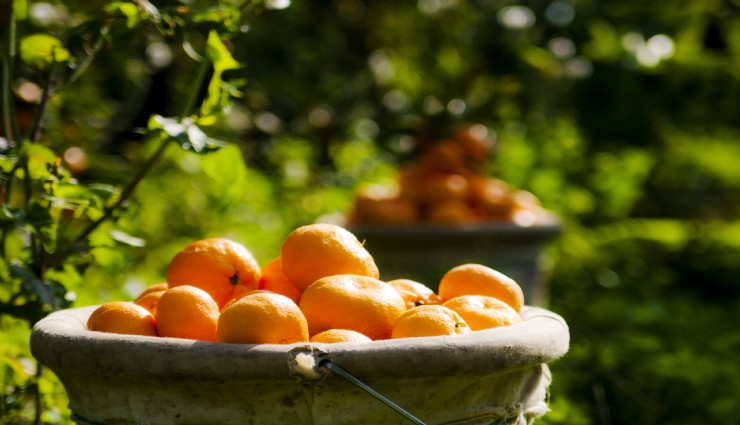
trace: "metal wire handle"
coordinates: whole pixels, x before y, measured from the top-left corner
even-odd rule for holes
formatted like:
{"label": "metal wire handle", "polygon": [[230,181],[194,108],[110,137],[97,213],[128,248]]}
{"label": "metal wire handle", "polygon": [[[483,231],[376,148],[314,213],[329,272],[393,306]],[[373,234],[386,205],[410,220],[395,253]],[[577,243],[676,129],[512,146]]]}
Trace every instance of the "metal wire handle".
{"label": "metal wire handle", "polygon": [[325,367],[330,371],[357,386],[395,411],[403,416],[412,423],[419,425],[427,425],[423,422],[404,409],[382,395],[339,366],[334,363],[330,360],[322,360],[318,367]]}

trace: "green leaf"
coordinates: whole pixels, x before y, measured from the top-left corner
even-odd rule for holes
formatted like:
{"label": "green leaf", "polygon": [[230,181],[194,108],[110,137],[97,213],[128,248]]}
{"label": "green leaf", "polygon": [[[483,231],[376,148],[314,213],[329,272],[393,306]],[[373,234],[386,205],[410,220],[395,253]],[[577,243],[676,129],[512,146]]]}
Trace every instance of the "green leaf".
{"label": "green leaf", "polygon": [[226,144],[225,142],[211,138],[196,125],[191,119],[187,118],[181,121],[156,115],[150,117],[148,128],[151,130],[156,130],[161,131],[180,145],[185,150],[197,153],[206,153],[216,151]]}
{"label": "green leaf", "polygon": [[217,185],[222,191],[222,200],[226,202],[236,202],[243,198],[247,179],[247,171],[242,153],[237,145],[232,144],[223,148],[219,151],[211,155],[204,157],[202,161],[202,169],[209,177],[215,181]]}
{"label": "green leaf", "polygon": [[43,180],[50,176],[49,165],[55,163],[57,159],[56,154],[48,148],[39,144],[33,143],[28,143],[24,145],[24,155],[26,155],[28,159],[28,166],[30,177],[36,180]]}
{"label": "green leaf", "polygon": [[31,226],[32,231],[38,236],[47,252],[52,253],[56,250],[58,223],[52,216],[48,209],[35,202],[28,207],[25,218],[27,223]]}
{"label": "green leaf", "polygon": [[24,292],[27,294],[36,296],[41,300],[43,304],[50,306],[54,309],[57,304],[52,291],[48,283],[39,278],[29,271],[21,264],[17,262],[13,262],[9,268],[11,275],[21,280]]}
{"label": "green leaf", "polygon": [[28,16],[28,0],[13,0],[13,8],[16,20],[25,20]]}
{"label": "green leaf", "polygon": [[135,4],[126,2],[113,2],[105,6],[104,11],[111,14],[118,14],[123,15],[126,19],[127,28],[132,28],[142,21],[143,16],[139,8]]}
{"label": "green leaf", "polygon": [[84,214],[93,221],[102,217],[105,203],[110,196],[107,192],[103,192],[105,196],[103,197],[91,187],[87,187],[71,182],[60,182],[55,189],[54,196],[50,196],[44,197],[51,202],[53,207],[74,211],[74,216],[78,217]]}
{"label": "green leaf", "polygon": [[208,85],[208,94],[201,107],[201,115],[206,117],[220,112],[228,103],[229,96],[233,91],[223,80],[223,72],[225,71],[239,68],[239,64],[233,57],[222,41],[217,32],[211,31],[209,34],[206,49],[206,55],[213,65],[214,71]]}
{"label": "green leaf", "polygon": [[239,64],[233,57],[225,45],[216,31],[211,31],[208,36],[206,50],[206,55],[213,65],[215,70],[218,72],[222,72],[226,70],[239,68]]}
{"label": "green leaf", "polygon": [[143,239],[135,237],[119,230],[113,229],[110,233],[111,237],[116,241],[130,246],[137,247],[142,247],[146,245],[146,241]]}
{"label": "green leaf", "polygon": [[227,5],[219,5],[205,10],[195,14],[193,17],[193,22],[199,23],[208,22],[223,25],[228,31],[236,31],[238,28],[240,20],[240,11],[235,7]]}
{"label": "green leaf", "polygon": [[14,156],[10,156],[0,155],[0,170],[4,173],[9,173],[15,166],[18,160],[18,158]]}
{"label": "green leaf", "polygon": [[23,38],[20,43],[20,56],[23,62],[37,69],[44,69],[54,63],[64,62],[70,60],[70,54],[68,50],[64,48],[61,41],[55,37],[45,34],[33,34]]}

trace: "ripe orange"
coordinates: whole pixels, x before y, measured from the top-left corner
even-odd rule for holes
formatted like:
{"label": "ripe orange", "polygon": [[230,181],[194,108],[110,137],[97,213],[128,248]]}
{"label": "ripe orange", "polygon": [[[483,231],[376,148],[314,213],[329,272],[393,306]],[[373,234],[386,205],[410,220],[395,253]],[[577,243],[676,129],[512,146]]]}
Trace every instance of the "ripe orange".
{"label": "ripe orange", "polygon": [[166,290],[161,290],[157,291],[145,291],[134,300],[134,303],[145,308],[153,315],[155,315],[157,305],[161,297]]}
{"label": "ripe orange", "polygon": [[95,309],[89,317],[87,323],[87,329],[94,331],[122,334],[152,336],[157,336],[157,330],[154,317],[147,309],[131,302],[122,302],[118,301],[104,304]]}
{"label": "ripe orange", "polygon": [[453,268],[444,275],[439,284],[438,293],[441,300],[445,302],[462,295],[482,295],[494,297],[506,303],[519,313],[524,303],[524,297],[522,289],[514,280],[500,272],[480,264],[464,264]]}
{"label": "ripe orange", "polygon": [[331,329],[347,329],[359,332],[374,340],[389,338],[394,322],[406,309],[406,303],[399,293],[391,286],[377,279],[365,276],[351,275],[334,275],[321,278],[305,290],[299,304],[308,322],[310,336]]}
{"label": "ripe orange", "polygon": [[473,331],[515,324],[523,321],[522,317],[510,306],[501,300],[491,297],[476,295],[467,295],[454,298],[444,303],[443,305],[458,313],[468,324]]}
{"label": "ripe orange", "polygon": [[454,140],[443,140],[431,144],[424,150],[419,159],[419,163],[422,169],[429,172],[458,172],[466,168],[465,159],[466,153],[463,147],[459,143]]}
{"label": "ripe orange", "polygon": [[476,161],[484,161],[491,153],[495,144],[495,139],[486,127],[480,124],[473,125],[464,125],[457,128],[454,133],[454,137],[464,149],[467,156]]}
{"label": "ripe orange", "polygon": [[404,300],[408,309],[422,305],[430,305],[439,304],[440,300],[434,291],[423,284],[409,279],[397,279],[386,282],[398,291]]}
{"label": "ripe orange", "polygon": [[418,202],[425,204],[450,200],[467,200],[471,192],[470,185],[467,178],[461,174],[449,173],[435,173],[420,176],[416,182],[407,184],[405,195]]}
{"label": "ripe orange", "polygon": [[222,306],[238,292],[257,288],[260,275],[259,265],[249,250],[243,246],[231,240],[220,238],[213,238],[193,242],[177,253],[170,263],[165,276],[169,287],[188,285],[198,287],[209,293],[219,306]]}
{"label": "ripe orange", "polygon": [[521,226],[531,226],[543,220],[546,213],[537,197],[528,191],[518,190],[513,192],[512,196],[513,200],[513,207],[509,214],[510,220]]}
{"label": "ripe orange", "polygon": [[295,303],[283,295],[272,293],[253,293],[240,298],[224,310],[218,320],[217,339],[220,342],[250,344],[287,344],[308,341],[308,325],[301,311]]}
{"label": "ripe orange", "polygon": [[285,239],[281,248],[282,268],[285,274],[301,292],[318,279],[327,276],[342,274],[351,274],[371,277],[377,279],[379,275],[378,269],[372,257],[369,253],[351,232],[339,226],[328,224],[312,224],[299,227],[291,232]]}
{"label": "ripe orange", "polygon": [[441,305],[429,305],[416,307],[408,310],[402,315],[398,319],[392,329],[392,339],[400,338],[434,336],[455,335],[468,333],[472,330],[468,325],[457,313],[450,309]]}
{"label": "ripe orange", "polygon": [[283,272],[281,258],[278,256],[267,263],[262,269],[262,273],[259,282],[259,289],[266,290],[283,295],[289,298],[297,304],[301,296],[301,293]]}
{"label": "ripe orange", "polygon": [[193,286],[185,285],[169,289],[161,296],[156,309],[156,320],[160,336],[209,341],[216,341],[216,328],[219,315],[219,308],[217,304],[209,294],[201,289]]}
{"label": "ripe orange", "polygon": [[169,289],[169,287],[167,283],[166,282],[163,282],[159,283],[153,284],[147,287],[140,293],[139,294],[137,298],[147,294],[151,292],[155,292],[162,291]]}
{"label": "ripe orange", "polygon": [[449,200],[437,202],[428,205],[426,218],[426,222],[439,225],[456,225],[474,222],[477,218],[474,210],[465,202],[460,200],[453,199]]}
{"label": "ripe orange", "polygon": [[509,185],[498,179],[480,176],[471,178],[471,182],[473,197],[473,202],[484,210],[489,219],[499,219],[497,220],[507,219],[514,205],[513,192]]}
{"label": "ripe orange", "polygon": [[310,342],[331,343],[347,342],[358,343],[371,342],[372,340],[368,337],[356,331],[344,329],[331,329],[319,333],[310,338]]}
{"label": "ripe orange", "polygon": [[221,313],[222,312],[232,304],[243,297],[249,295],[257,293],[276,293],[274,292],[269,290],[263,289],[252,289],[254,290],[249,290],[244,292],[240,292],[240,293],[236,295],[223,306],[220,309]]}
{"label": "ripe orange", "polygon": [[419,221],[419,212],[414,202],[405,198],[383,198],[379,199],[365,198],[359,196],[355,199],[353,220],[360,223],[401,225],[415,223]]}

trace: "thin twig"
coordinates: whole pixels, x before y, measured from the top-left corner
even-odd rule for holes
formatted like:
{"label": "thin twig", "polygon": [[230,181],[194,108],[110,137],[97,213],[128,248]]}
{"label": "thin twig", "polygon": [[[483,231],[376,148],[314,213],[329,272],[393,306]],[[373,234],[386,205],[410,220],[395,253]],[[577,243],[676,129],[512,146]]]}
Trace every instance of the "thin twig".
{"label": "thin twig", "polygon": [[74,72],[70,77],[67,83],[74,83],[82,74],[92,62],[98,53],[102,48],[105,42],[106,37],[110,29],[109,26],[103,26],[100,31],[100,36],[96,40],[89,54],[85,56],[76,68]]}
{"label": "thin twig", "polygon": [[6,2],[7,10],[7,28],[5,36],[6,43],[3,45],[2,86],[3,125],[5,129],[5,135],[9,146],[13,146],[14,142],[21,143],[18,127],[15,117],[15,106],[12,100],[12,93],[13,71],[16,53],[16,36],[17,26],[15,12],[13,2]]}
{"label": "thin twig", "polygon": [[37,361],[36,363],[35,386],[34,394],[35,406],[35,412],[34,425],[42,425],[43,401],[41,396],[40,385],[39,381],[43,374],[44,367],[41,363]]}
{"label": "thin twig", "polygon": [[[133,178],[122,191],[120,195],[114,204],[104,210],[103,216],[93,222],[76,238],[75,242],[80,243],[104,222],[110,218],[123,204],[133,193],[138,185],[149,172],[164,153],[171,141],[170,137],[160,135],[156,133],[161,139],[160,144],[155,152],[142,166]],[[204,59],[199,70],[196,80],[182,113],[181,119],[189,115],[194,107],[200,90],[210,65],[209,61]]]}
{"label": "thin twig", "polygon": [[51,70],[49,77],[43,90],[42,97],[36,112],[35,118],[29,138],[30,142],[37,142],[41,135],[43,117],[45,114],[54,89],[53,77],[54,73],[54,65]]}

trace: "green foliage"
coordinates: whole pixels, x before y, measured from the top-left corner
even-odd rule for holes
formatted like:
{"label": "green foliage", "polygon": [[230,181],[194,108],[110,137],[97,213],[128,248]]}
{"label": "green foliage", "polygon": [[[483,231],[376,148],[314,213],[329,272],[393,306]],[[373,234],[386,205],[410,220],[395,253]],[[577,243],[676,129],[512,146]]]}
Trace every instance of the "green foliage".
{"label": "green foliage", "polygon": [[44,34],[33,34],[23,38],[20,43],[20,56],[23,62],[35,68],[42,69],[48,68],[53,63],[69,61],[70,55],[68,50],[64,48],[62,42],[56,38],[52,36]]}
{"label": "green foliage", "polygon": [[[60,384],[39,365],[30,364],[27,345],[29,327],[51,312],[71,306],[75,300],[90,303],[106,298],[104,291],[116,290],[121,282],[103,284],[100,280],[109,280],[110,273],[125,273],[131,266],[130,249],[141,249],[147,242],[126,217],[132,195],[146,175],[150,173],[173,142],[184,150],[198,154],[210,153],[214,158],[204,161],[204,170],[220,184],[235,183],[241,185],[228,191],[227,203],[238,199],[238,189],[245,183],[246,171],[238,149],[224,149],[223,153],[216,152],[226,144],[209,135],[207,124],[217,121],[237,93],[238,81],[233,81],[223,73],[239,66],[220,39],[229,33],[211,30],[201,46],[203,54],[198,57],[200,70],[192,81],[179,115],[173,118],[154,113],[148,117],[144,137],[146,150],[123,175],[109,183],[102,179],[81,182],[76,176],[87,167],[86,152],[79,148],[67,149],[65,132],[77,133],[77,128],[60,126],[68,106],[97,108],[104,100],[96,95],[88,106],[77,98],[90,87],[81,82],[84,71],[102,56],[106,44],[126,43],[130,31],[184,40],[202,36],[194,26],[210,20],[182,12],[188,9],[157,9],[150,3],[111,3],[87,15],[81,11],[72,21],[60,22],[61,30],[35,34],[33,24],[23,28],[31,33],[27,35],[15,33],[17,21],[26,18],[26,2],[3,2],[3,19],[8,19],[3,46],[3,134],[0,156],[2,175],[0,179],[0,325],[9,337],[0,347],[2,381],[0,411],[4,423],[57,423],[70,421]],[[23,103],[10,97],[13,87],[23,84],[39,92],[31,126],[22,121]],[[214,68],[206,95],[200,100],[200,91],[210,67]],[[96,115],[79,114],[83,127],[93,122],[83,120]],[[14,14],[6,14],[5,5],[13,7]],[[19,89],[18,98],[27,95]]]}
{"label": "green foliage", "polygon": [[[51,95],[49,100],[21,98],[19,89],[3,92],[0,212],[0,303],[2,307],[0,365],[3,423],[31,423],[37,393],[45,406],[41,423],[69,423],[63,388],[48,372],[38,376],[27,349],[28,325],[56,308],[132,297],[146,285],[162,281],[168,261],[184,244],[203,237],[224,236],[243,242],[263,264],[278,254],[281,240],[293,227],[320,219],[339,221],[350,206],[355,187],[361,183],[394,181],[398,165],[413,157],[423,136],[446,137],[457,122],[482,122],[497,138],[496,150],[483,171],[533,193],[564,220],[564,233],[551,248],[550,308],[563,315],[571,327],[572,343],[568,356],[552,365],[551,411],[541,422],[554,424],[655,423],[704,424],[732,419],[740,370],[730,354],[738,351],[740,334],[732,324],[738,313],[740,258],[740,152],[738,148],[740,105],[740,29],[735,3],[718,1],[673,1],[651,4],[636,1],[412,2],[375,1],[294,2],[285,10],[270,10],[268,2],[53,2],[53,13],[40,19],[26,1],[12,1],[21,32],[13,46],[4,45],[4,64],[12,64],[12,81]],[[35,120],[22,117],[40,110],[42,132],[34,139]]]}

